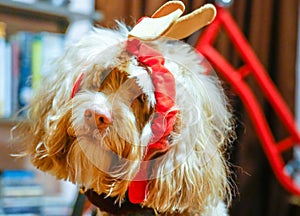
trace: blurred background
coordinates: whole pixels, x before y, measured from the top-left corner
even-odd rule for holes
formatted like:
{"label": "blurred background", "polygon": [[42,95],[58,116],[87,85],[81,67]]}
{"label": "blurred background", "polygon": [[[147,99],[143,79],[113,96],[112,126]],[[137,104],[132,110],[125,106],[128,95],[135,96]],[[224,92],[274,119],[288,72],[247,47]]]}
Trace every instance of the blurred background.
{"label": "blurred background", "polygon": [[[94,26],[116,27],[116,20],[120,20],[131,26],[142,16],[151,14],[166,1],[158,0],[69,0],[17,0],[0,0],[0,37],[1,41],[0,49],[6,47],[0,56],[0,169],[8,178],[20,178],[19,174],[4,171],[10,170],[33,169],[26,160],[16,160],[8,155],[15,151],[9,146],[18,141],[10,139],[10,130],[17,121],[13,117],[15,112],[27,103],[31,93],[38,84],[44,65],[54,56],[61,53],[65,44],[78,40],[82,35]],[[234,0],[229,2],[227,9],[248,41],[253,50],[273,81],[284,100],[296,119],[300,116],[298,81],[300,57],[298,57],[299,25],[299,0]],[[252,122],[243,104],[230,85],[224,82],[236,115],[238,139],[228,151],[228,158],[232,164],[233,178],[236,182],[237,188],[230,211],[230,215],[237,216],[266,216],[300,216],[300,199],[287,192],[275,177],[260,141],[255,131],[255,126]],[[59,182],[44,174],[34,171],[34,178],[28,173],[23,174],[33,181],[42,186],[41,196],[48,195],[50,207],[57,206],[57,202],[51,201],[51,197],[60,197],[68,195],[64,207],[67,216],[72,210],[72,204],[77,196],[77,189],[63,182]],[[265,114],[275,138],[279,140],[287,136],[287,132],[262,93],[256,81],[250,77],[246,77],[246,81],[255,95]],[[231,40],[226,36],[225,32],[221,32],[215,45],[218,50],[236,67],[241,66],[241,60]],[[186,6],[186,13],[190,12],[207,2],[214,1],[196,0],[183,0]],[[203,32],[203,29],[184,40],[194,46]],[[290,158],[295,158],[295,148],[290,148],[283,157]],[[30,84],[22,82],[30,72],[33,78]],[[10,62],[11,67],[4,68],[5,62]],[[20,92],[20,87],[24,87],[24,93]],[[12,56],[9,60],[4,57]],[[42,59],[35,56],[44,56]],[[8,70],[12,72],[7,76]],[[50,54],[46,55],[45,50]]]}

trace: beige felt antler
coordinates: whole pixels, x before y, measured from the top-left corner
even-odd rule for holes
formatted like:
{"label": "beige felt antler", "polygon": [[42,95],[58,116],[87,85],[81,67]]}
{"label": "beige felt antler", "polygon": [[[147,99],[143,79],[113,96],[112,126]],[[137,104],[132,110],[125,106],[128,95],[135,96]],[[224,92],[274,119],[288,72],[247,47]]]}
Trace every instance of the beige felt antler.
{"label": "beige felt antler", "polygon": [[161,36],[165,33],[168,32],[171,27],[182,14],[184,11],[184,4],[180,1],[171,1],[166,3],[157,10],[153,15],[155,17],[145,17],[139,21],[129,33],[128,37],[130,38],[132,37],[137,38],[143,40],[152,40],[156,39]]}
{"label": "beige felt antler", "polygon": [[169,1],[162,6],[156,11],[154,13],[151,18],[147,17],[143,18],[129,33],[129,38],[134,37],[143,40],[154,40],[160,37],[164,36],[175,39],[181,39],[186,37],[213,21],[215,17],[216,13],[215,7],[211,4],[207,4],[199,8],[191,13],[184,16],[180,17],[183,13],[185,9],[184,4],[180,1]]}
{"label": "beige felt antler", "polygon": [[165,16],[174,11],[178,9],[180,9],[183,13],[185,9],[185,6],[183,2],[179,1],[168,1],[158,9],[155,11],[151,17],[152,18],[157,18]]}
{"label": "beige felt antler", "polygon": [[197,9],[191,13],[184,16],[180,17],[170,29],[164,34],[162,35],[164,36],[176,39],[182,39],[188,36],[207,25],[213,21],[216,15],[216,10],[213,4],[207,4]]}

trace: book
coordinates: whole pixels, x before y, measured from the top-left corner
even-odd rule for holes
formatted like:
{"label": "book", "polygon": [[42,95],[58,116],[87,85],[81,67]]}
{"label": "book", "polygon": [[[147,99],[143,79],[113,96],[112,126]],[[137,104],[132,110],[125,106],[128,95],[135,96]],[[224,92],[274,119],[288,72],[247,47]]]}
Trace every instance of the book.
{"label": "book", "polygon": [[28,185],[16,185],[6,186],[2,188],[2,190],[1,195],[5,197],[25,197],[36,196],[40,196],[43,194],[43,190],[41,186],[37,184],[32,184]]}
{"label": "book", "polygon": [[41,32],[36,35],[35,36],[32,46],[32,84],[33,90],[35,90],[40,87],[39,86],[41,82],[41,79],[46,76],[50,73],[53,73],[53,71],[49,71],[49,65],[51,65],[55,58],[57,58],[62,52],[64,48],[64,35],[62,34],[45,32]]}
{"label": "book", "polygon": [[35,33],[23,31],[17,34],[16,38],[19,44],[20,48],[20,66],[19,93],[19,102],[20,108],[26,107],[29,103],[32,97],[33,92],[32,87],[32,82],[31,78],[32,74],[32,45],[34,38]]}
{"label": "book", "polygon": [[5,54],[6,46],[5,35],[6,27],[5,23],[1,22],[0,23],[0,117],[4,117],[4,113],[5,87],[5,78],[4,80],[5,74]]}
{"label": "book", "polygon": [[7,118],[11,117],[12,113],[12,49],[11,44],[6,42],[5,45],[5,63],[4,68],[5,66],[4,85],[4,100],[3,113],[3,117]]}
{"label": "book", "polygon": [[12,114],[16,114],[19,109],[18,90],[19,92],[19,78],[20,68],[19,70],[20,62],[20,57],[19,59],[20,53],[20,48],[18,43],[13,36],[12,38],[11,36],[10,42],[12,49],[12,69],[12,90],[11,95],[12,99]]}
{"label": "book", "polygon": [[80,0],[71,0],[69,4],[69,10],[73,12],[77,12],[79,13],[88,15],[93,13],[94,12],[95,2],[94,0],[88,0],[84,1]]}
{"label": "book", "polygon": [[43,187],[37,183],[36,178],[34,171],[28,170],[3,170],[1,178],[1,203],[2,211],[6,214],[35,214],[40,215],[42,210],[43,200],[43,193],[44,195]]}
{"label": "book", "polygon": [[8,118],[11,116],[12,112],[12,94],[11,96],[12,90],[12,48],[10,43],[6,41],[5,32],[5,23],[0,23],[0,117],[3,118]]}
{"label": "book", "polygon": [[32,63],[31,61],[32,67],[32,87],[34,91],[38,88],[41,80],[42,74],[42,52],[43,46],[40,33],[39,35],[38,33],[37,35],[35,35],[32,45]]}
{"label": "book", "polygon": [[41,32],[42,44],[43,44],[42,55],[43,62],[42,65],[42,76],[46,76],[49,72],[53,74],[53,71],[49,71],[49,65],[51,65],[56,58],[62,54],[65,46],[65,36],[64,34],[54,33],[45,32]]}
{"label": "book", "polygon": [[7,214],[23,213],[40,213],[41,211],[41,207],[43,203],[41,201],[41,197],[3,197],[2,200],[3,211]]}

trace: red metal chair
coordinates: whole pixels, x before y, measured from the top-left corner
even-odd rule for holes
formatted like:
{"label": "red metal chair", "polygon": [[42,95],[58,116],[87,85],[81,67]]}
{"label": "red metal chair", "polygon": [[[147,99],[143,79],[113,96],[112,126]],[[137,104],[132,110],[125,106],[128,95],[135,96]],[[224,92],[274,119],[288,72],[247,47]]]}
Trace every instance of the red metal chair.
{"label": "red metal chair", "polygon": [[[232,87],[236,94],[240,97],[252,120],[255,126],[256,132],[262,144],[264,151],[277,178],[282,185],[291,193],[296,195],[300,195],[300,187],[285,169],[287,164],[283,159],[283,153],[300,143],[300,135],[294,118],[266,71],[256,56],[236,23],[227,10],[223,7],[217,6],[217,14],[216,18],[201,35],[195,46],[198,51],[207,58],[212,65]],[[267,121],[264,113],[251,89],[243,78],[251,74],[259,85],[263,93],[278,116],[281,122],[286,129],[289,135],[284,140],[276,141]],[[227,34],[232,41],[239,53],[241,58],[246,63],[241,67],[236,69],[214,48],[213,44],[221,28],[224,29]]]}

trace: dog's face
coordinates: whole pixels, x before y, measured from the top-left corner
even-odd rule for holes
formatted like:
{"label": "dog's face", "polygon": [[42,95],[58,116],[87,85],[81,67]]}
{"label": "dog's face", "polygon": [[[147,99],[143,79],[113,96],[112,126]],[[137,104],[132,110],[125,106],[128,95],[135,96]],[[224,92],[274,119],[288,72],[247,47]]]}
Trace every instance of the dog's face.
{"label": "dog's face", "polygon": [[[68,49],[64,56],[58,59],[53,69],[34,98],[30,106],[28,123],[21,125],[24,135],[27,153],[36,167],[61,179],[69,180],[88,189],[93,189],[96,193],[114,197],[121,201],[124,197],[130,184],[142,166],[147,147],[154,133],[151,129],[151,122],[157,114],[155,109],[156,99],[156,92],[151,81],[151,68],[139,62],[136,57],[125,51],[127,30],[117,32],[103,29],[93,33]],[[191,208],[202,213],[209,205],[216,206],[218,202],[228,196],[229,186],[227,178],[228,170],[223,154],[226,146],[233,136],[233,124],[226,98],[216,77],[206,74],[207,70],[205,60],[187,45],[180,42],[161,42],[149,43],[165,57],[165,65],[172,74],[175,80],[176,97],[174,99],[178,112],[171,132],[166,139],[169,144],[163,153],[156,155],[148,172],[147,197],[142,204],[161,212],[181,212]],[[81,77],[80,82],[76,81]]]}
{"label": "dog's face", "polygon": [[[73,169],[74,174],[72,181],[77,182],[81,182],[87,188],[92,188],[98,193],[104,193],[113,196],[124,196],[130,182],[136,174],[139,168],[140,163],[143,159],[145,148],[141,143],[141,135],[146,124],[148,123],[153,112],[153,108],[148,100],[148,96],[142,92],[140,88],[136,83],[136,78],[129,78],[129,74],[116,67],[108,70],[100,71],[98,75],[101,79],[96,88],[92,90],[84,87],[75,94],[71,100],[72,106],[68,106],[69,118],[67,122],[67,136],[74,139],[67,157],[69,161],[73,161],[74,165],[70,164]],[[85,165],[77,163],[77,157],[82,157],[82,161]],[[89,81],[83,79],[83,86]],[[104,77],[102,73],[106,73]],[[92,180],[93,182],[86,184]]]}

